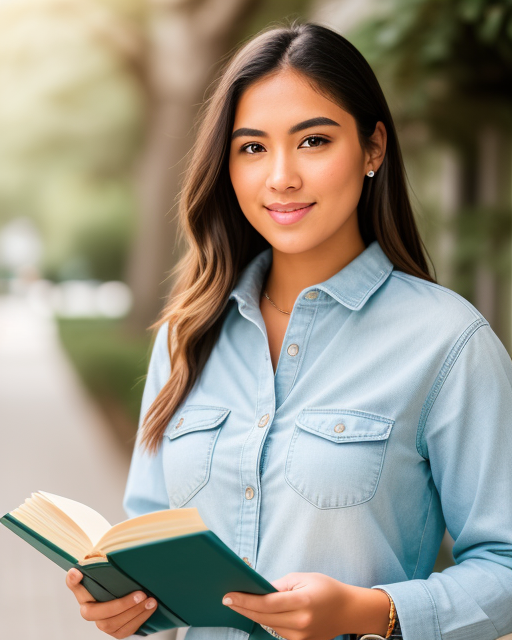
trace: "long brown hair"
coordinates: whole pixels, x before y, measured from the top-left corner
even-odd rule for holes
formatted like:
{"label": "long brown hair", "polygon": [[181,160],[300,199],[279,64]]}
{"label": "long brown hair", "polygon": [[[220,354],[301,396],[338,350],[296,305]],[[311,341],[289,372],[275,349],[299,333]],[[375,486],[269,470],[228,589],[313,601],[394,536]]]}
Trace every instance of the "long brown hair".
{"label": "long brown hair", "polygon": [[426,251],[418,232],[406,186],[405,171],[394,124],[381,88],[371,68],[360,52],[342,36],[329,28],[314,23],[294,21],[290,24],[280,24],[266,28],[243,45],[228,62],[213,88],[212,94],[202,105],[197,119],[200,124],[187,166],[178,205],[179,239],[185,239],[187,251],[170,274],[176,275],[168,300],[158,319],[150,328],[157,332],[164,323],[169,322],[168,341],[171,374],[169,378],[150,407],[143,421],[141,442],[149,452],[156,453],[168,422],[188,395],[204,366],[218,337],[231,291],[242,269],[259,253],[271,245],[248,222],[240,208],[228,173],[229,145],[237,103],[243,91],[253,82],[287,68],[301,72],[314,89],[333,100],[355,118],[360,144],[364,150],[370,149],[370,138],[378,121],[382,121],[387,131],[387,146],[384,160],[374,177],[365,179],[358,207],[358,225],[366,246],[376,239],[396,269],[432,282],[425,256]]}

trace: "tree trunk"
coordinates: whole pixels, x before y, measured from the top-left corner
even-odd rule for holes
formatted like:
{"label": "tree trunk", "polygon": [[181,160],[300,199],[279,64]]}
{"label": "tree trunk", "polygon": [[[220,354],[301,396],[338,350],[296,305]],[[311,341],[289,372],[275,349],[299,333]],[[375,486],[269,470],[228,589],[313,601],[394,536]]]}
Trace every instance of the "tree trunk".
{"label": "tree trunk", "polygon": [[151,4],[149,26],[148,80],[151,100],[145,145],[136,172],[135,179],[139,213],[137,229],[127,267],[126,278],[134,297],[133,310],[128,320],[133,331],[144,331],[156,318],[168,295],[171,284],[170,271],[182,254],[183,248],[176,243],[177,223],[177,196],[186,156],[193,142],[192,127],[206,88],[214,78],[218,62],[234,45],[240,25],[259,4],[259,0],[154,0]]}
{"label": "tree trunk", "polygon": [[[510,207],[510,171],[511,167],[510,138],[501,128],[489,123],[480,130],[478,138],[478,168],[476,196],[477,204],[489,210],[485,214],[491,217],[494,213],[493,209]],[[494,271],[487,264],[479,264],[476,271],[475,288],[475,305],[488,321],[510,351],[512,345],[510,305],[510,279]],[[504,249],[495,245],[498,240],[495,234],[481,240],[486,243],[489,256]]]}

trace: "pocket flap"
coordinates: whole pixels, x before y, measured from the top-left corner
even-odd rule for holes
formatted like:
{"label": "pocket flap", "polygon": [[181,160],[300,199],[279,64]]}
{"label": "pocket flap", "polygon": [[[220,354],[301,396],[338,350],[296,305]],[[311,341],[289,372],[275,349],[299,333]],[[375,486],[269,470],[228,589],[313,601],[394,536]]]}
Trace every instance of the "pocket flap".
{"label": "pocket flap", "polygon": [[164,435],[168,436],[171,440],[189,432],[210,429],[218,426],[230,413],[230,409],[222,407],[206,405],[188,405],[178,412],[174,416],[166,428]]}
{"label": "pocket flap", "polygon": [[395,421],[384,417],[357,410],[320,409],[306,408],[299,413],[296,419],[296,424],[301,428],[309,432],[323,437],[335,442],[349,442],[379,440],[386,440]]}

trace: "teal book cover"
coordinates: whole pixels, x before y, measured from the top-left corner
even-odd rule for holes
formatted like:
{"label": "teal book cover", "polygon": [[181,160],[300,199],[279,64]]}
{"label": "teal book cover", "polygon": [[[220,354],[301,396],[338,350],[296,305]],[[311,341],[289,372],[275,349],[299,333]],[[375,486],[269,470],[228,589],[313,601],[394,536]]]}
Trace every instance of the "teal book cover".
{"label": "teal book cover", "polygon": [[[83,575],[82,584],[97,601],[105,602],[140,589],[158,601],[158,607],[148,620],[138,629],[136,635],[144,636],[175,627],[197,626],[206,627],[233,627],[249,633],[250,640],[264,640],[272,637],[259,624],[221,604],[224,594],[232,590],[263,595],[277,590],[256,571],[249,566],[218,537],[204,526],[199,530],[177,535],[170,530],[170,535],[112,550],[106,550],[96,562],[94,556],[86,560],[74,556],[24,522],[19,510],[14,510],[0,518],[1,523],[66,571],[75,566]],[[173,510],[153,513],[155,518],[171,518]],[[130,519],[122,523],[124,533],[130,530]],[[201,522],[198,513],[195,520]],[[24,505],[31,504],[29,498]]]}

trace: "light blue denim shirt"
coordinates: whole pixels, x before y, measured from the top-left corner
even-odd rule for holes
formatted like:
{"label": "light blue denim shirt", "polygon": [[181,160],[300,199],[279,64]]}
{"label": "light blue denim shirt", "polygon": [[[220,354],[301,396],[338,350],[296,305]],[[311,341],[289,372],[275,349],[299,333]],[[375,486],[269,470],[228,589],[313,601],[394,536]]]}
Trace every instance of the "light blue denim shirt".
{"label": "light blue denim shirt", "polygon": [[[141,453],[136,442],[123,505],[128,517],[166,508],[197,507],[206,525],[270,582],[290,572],[320,572],[351,585],[385,588],[395,601],[405,640],[493,640],[512,631],[512,362],[502,343],[476,308],[453,291],[394,269],[376,240],[330,279],[302,290],[293,306],[275,374],[271,365],[266,329],[259,307],[261,286],[273,256],[269,247],[247,264],[230,296],[225,322],[207,363],[190,394],[171,419],[156,458]],[[167,323],[159,331],[152,352],[141,409],[141,418],[168,378]],[[232,628],[188,628],[187,640],[245,640],[248,634]],[[454,540],[454,566],[432,574],[445,526]]]}

